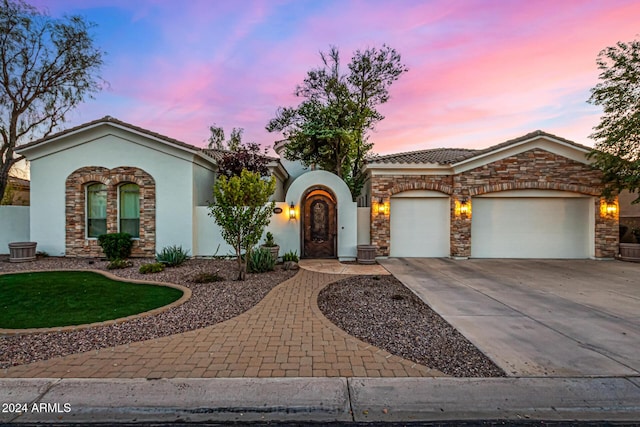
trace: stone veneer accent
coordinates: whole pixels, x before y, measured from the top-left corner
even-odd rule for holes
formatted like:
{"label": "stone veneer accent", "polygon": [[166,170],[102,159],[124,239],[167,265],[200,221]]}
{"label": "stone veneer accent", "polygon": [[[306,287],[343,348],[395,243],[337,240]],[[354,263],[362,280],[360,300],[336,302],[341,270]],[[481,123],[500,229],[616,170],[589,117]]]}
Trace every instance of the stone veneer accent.
{"label": "stone veneer accent", "polygon": [[66,201],[65,205],[66,219],[66,256],[77,257],[100,257],[104,255],[96,239],[86,239],[86,186],[91,183],[101,183],[107,185],[107,233],[118,233],[118,186],[125,183],[136,183],[140,189],[140,238],[134,240],[132,256],[145,257],[155,256],[156,224],[155,213],[156,193],[155,182],[152,176],[143,170],[135,167],[119,167],[112,169],[94,166],[79,168],[69,175],[66,181]]}
{"label": "stone veneer accent", "polygon": [[[494,192],[529,189],[569,191],[597,197],[595,204],[595,258],[613,258],[618,252],[618,215],[609,215],[604,217],[600,215],[601,172],[592,168],[588,165],[539,149],[533,149],[454,175],[371,175],[371,207],[381,199],[389,205],[391,195],[410,190],[428,190],[439,191],[451,196],[451,224],[450,237],[451,257],[469,257],[471,249],[471,218],[473,214],[473,205],[471,216],[462,215],[458,218],[455,214],[455,200]],[[379,215],[372,210],[371,217],[371,244],[377,246],[377,256],[386,256],[390,255],[390,215]]]}

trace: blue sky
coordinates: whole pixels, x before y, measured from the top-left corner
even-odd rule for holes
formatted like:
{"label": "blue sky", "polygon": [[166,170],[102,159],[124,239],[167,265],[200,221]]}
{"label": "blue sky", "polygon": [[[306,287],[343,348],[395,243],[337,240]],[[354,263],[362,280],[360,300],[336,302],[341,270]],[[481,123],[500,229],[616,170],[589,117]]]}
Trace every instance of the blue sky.
{"label": "blue sky", "polygon": [[482,148],[539,129],[588,145],[593,143],[588,137],[599,118],[600,110],[587,104],[589,89],[597,83],[596,55],[604,47],[636,38],[640,19],[640,1],[519,1],[511,0],[351,1],[75,0],[30,0],[32,4],[55,16],[79,14],[98,24],[94,31],[97,44],[108,53],[102,75],[110,86],[72,113],[66,126],[73,126],[108,115],[195,145],[205,145],[209,125],[215,123],[229,131],[233,127],[245,127],[245,139],[270,146],[282,136],[268,133],[264,128],[279,106],[295,106],[299,101],[292,93],[307,71],[320,63],[319,53],[337,45],[346,64],[354,50],[380,46],[385,43],[398,50],[410,70],[391,88],[391,101],[379,108],[386,117],[370,135],[378,154],[441,147]]}

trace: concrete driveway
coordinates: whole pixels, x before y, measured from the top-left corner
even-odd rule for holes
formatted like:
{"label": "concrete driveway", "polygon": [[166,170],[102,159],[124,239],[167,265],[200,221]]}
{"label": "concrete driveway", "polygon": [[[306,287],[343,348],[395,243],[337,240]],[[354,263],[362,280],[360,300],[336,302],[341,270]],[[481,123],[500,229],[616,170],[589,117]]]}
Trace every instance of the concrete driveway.
{"label": "concrete driveway", "polygon": [[392,258],[379,262],[462,333],[506,372],[510,376],[541,376],[564,377],[604,376],[640,376],[640,264],[611,261],[568,260],[471,260]]}

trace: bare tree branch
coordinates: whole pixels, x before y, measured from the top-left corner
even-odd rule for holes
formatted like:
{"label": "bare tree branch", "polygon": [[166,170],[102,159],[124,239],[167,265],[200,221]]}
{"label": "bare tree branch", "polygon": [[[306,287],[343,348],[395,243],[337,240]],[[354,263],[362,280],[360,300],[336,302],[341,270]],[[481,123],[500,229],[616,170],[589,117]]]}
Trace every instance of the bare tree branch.
{"label": "bare tree branch", "polygon": [[20,158],[15,156],[15,149],[30,138],[48,136],[62,122],[69,111],[101,89],[101,80],[98,73],[103,64],[104,52],[97,48],[89,32],[94,25],[77,16],[55,19],[39,11],[22,0],[0,0],[0,133],[2,140],[0,151],[0,197],[4,194],[9,170]]}

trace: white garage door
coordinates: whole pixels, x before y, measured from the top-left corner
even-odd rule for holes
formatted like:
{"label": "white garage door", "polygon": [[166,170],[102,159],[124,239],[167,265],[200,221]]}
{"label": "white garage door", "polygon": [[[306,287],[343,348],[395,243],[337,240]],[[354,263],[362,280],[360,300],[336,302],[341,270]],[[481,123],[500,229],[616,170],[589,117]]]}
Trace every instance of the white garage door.
{"label": "white garage door", "polygon": [[[390,255],[394,257],[446,257],[450,256],[449,217],[449,197],[410,197],[410,195],[428,194],[433,192],[415,192],[400,193],[397,197],[391,197],[390,212]],[[438,196],[442,193],[434,193]]]}
{"label": "white garage door", "polygon": [[471,256],[479,258],[588,258],[591,254],[591,248],[593,241],[590,224],[592,223],[591,198],[585,197],[479,197],[472,200],[472,221]]}

